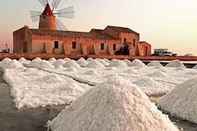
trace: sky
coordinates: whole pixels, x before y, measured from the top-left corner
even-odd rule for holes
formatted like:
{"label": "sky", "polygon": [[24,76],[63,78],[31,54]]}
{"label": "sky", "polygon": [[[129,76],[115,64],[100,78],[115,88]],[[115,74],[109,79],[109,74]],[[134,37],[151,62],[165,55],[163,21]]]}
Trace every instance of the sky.
{"label": "sky", "polygon": [[[109,25],[128,27],[140,33],[141,39],[150,43],[153,48],[167,48],[171,51],[176,52],[182,55],[190,53],[197,55],[197,0],[62,0],[62,3],[60,4],[59,9],[72,5],[74,6],[75,10],[75,17],[72,19],[61,19],[61,20],[67,28],[68,30],[81,31],[88,31],[92,28],[100,28],[102,29]],[[30,10],[36,10],[40,11],[44,8],[39,4],[38,0],[0,0],[0,14],[1,18],[0,23],[0,47],[6,43],[12,44],[12,32],[26,25],[30,27],[37,28],[37,23],[32,23],[30,16]]]}

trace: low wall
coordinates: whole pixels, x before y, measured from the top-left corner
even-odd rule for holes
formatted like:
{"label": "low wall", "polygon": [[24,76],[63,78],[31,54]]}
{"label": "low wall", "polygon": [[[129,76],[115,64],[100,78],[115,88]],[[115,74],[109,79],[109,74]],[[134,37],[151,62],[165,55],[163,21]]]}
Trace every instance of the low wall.
{"label": "low wall", "polygon": [[16,54],[0,53],[0,60],[1,60],[7,57],[13,59],[21,59],[19,58],[23,57],[27,59],[33,59],[37,57],[39,57],[43,59],[55,58],[58,59],[67,57],[73,59],[78,59],[82,57],[87,58],[98,58],[115,59],[128,59],[130,60],[139,59],[143,61],[151,61],[155,60],[160,61],[170,61],[174,60],[189,61],[197,61],[197,56],[161,56],[163,57],[157,56],[147,56],[143,57],[139,56],[132,56],[134,57],[119,55],[98,55],[100,56],[92,55],[85,55],[87,56],[81,55],[63,55],[47,54]]}

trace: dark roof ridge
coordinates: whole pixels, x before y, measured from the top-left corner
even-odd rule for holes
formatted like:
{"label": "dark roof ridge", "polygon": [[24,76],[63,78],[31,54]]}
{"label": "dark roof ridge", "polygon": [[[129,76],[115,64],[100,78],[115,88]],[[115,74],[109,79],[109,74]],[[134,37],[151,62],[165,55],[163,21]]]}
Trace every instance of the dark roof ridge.
{"label": "dark roof ridge", "polygon": [[108,25],[104,30],[108,29],[106,28],[112,28],[110,29],[115,30],[121,32],[125,32],[134,33],[138,35],[139,35],[139,33],[127,27],[115,26]]}

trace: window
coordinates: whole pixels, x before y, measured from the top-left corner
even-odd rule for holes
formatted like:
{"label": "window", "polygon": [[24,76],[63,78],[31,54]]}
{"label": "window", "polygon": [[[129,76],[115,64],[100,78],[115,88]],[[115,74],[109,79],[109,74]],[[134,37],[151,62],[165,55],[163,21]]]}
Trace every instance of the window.
{"label": "window", "polygon": [[136,46],[136,39],[133,39],[133,45]]}
{"label": "window", "polygon": [[54,43],[54,48],[57,49],[59,48],[59,43],[60,42],[56,41]]}
{"label": "window", "polygon": [[23,51],[23,53],[27,53],[28,47],[27,42],[24,42]]}
{"label": "window", "polygon": [[101,50],[104,50],[105,46],[104,48],[104,43],[101,43]]}
{"label": "window", "polygon": [[124,43],[128,42],[127,41],[126,37],[125,39],[124,37]]}
{"label": "window", "polygon": [[76,49],[76,42],[74,40],[72,43],[72,49]]}
{"label": "window", "polygon": [[113,44],[113,50],[116,50],[116,44]]}
{"label": "window", "polygon": [[136,39],[133,39],[133,43],[135,46],[136,42]]}

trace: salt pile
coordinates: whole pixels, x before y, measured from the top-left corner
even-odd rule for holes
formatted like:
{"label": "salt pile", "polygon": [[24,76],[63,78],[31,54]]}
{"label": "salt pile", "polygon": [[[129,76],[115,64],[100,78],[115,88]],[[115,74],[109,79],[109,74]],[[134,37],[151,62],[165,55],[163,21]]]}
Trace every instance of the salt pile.
{"label": "salt pile", "polygon": [[80,58],[77,62],[81,67],[86,67],[88,63],[84,58]]}
{"label": "salt pile", "polygon": [[66,61],[70,61],[72,59],[68,58],[65,58],[62,60]]}
{"label": "salt pile", "polygon": [[6,69],[10,68],[11,69],[24,68],[24,67],[21,63],[16,60],[11,60],[8,58],[4,59],[2,62],[1,60],[0,66],[2,69]]}
{"label": "salt pile", "polygon": [[190,80],[189,80],[185,82],[184,83],[179,85],[171,92],[165,96],[160,99],[159,101],[159,105],[163,110],[168,112],[171,114],[186,120],[188,120],[192,122],[197,123],[197,86],[197,78],[195,78]]}
{"label": "salt pile", "polygon": [[168,67],[176,67],[185,68],[184,64],[182,62],[178,60],[175,60],[170,62],[165,66]]}
{"label": "salt pile", "polygon": [[57,68],[61,68],[65,63],[65,60],[61,59],[59,59],[57,60],[52,64]]}
{"label": "salt pile", "polygon": [[148,76],[155,78],[160,78],[169,77],[166,73],[159,70],[156,71],[147,75]]}
{"label": "salt pile", "polygon": [[76,61],[72,60],[68,61],[63,65],[63,66],[67,68],[76,68],[76,69],[80,68],[80,66]]}
{"label": "salt pile", "polygon": [[29,64],[30,62],[31,61],[27,60],[23,57],[19,59],[19,62],[22,64]]}
{"label": "salt pile", "polygon": [[40,68],[39,69],[41,68],[42,69],[54,68],[54,67],[49,61],[38,59],[34,59],[34,60],[29,63],[30,64],[24,64],[28,67]]}
{"label": "salt pile", "polygon": [[108,66],[109,65],[109,61],[106,59],[98,59],[100,58],[96,59],[98,61],[104,65],[104,66]]}
{"label": "salt pile", "polygon": [[130,66],[141,67],[145,67],[146,65],[141,61],[137,59],[133,60],[129,65]]}
{"label": "salt pile", "polygon": [[150,66],[157,67],[162,67],[161,63],[158,61],[151,61],[150,64],[149,62],[147,66],[149,66],[152,67]]}
{"label": "salt pile", "polygon": [[126,65],[130,65],[131,63],[131,61],[127,59],[122,60],[128,64]]}
{"label": "salt pile", "polygon": [[162,114],[143,92],[133,85],[130,82],[119,77],[115,77],[117,78],[112,78],[92,89],[91,89],[81,97],[75,101],[68,107],[64,110],[55,118],[50,122],[49,121],[49,126],[52,131],[179,131],[171,122],[168,117]]}
{"label": "salt pile", "polygon": [[193,69],[197,69],[197,65],[196,64],[193,68]]}
{"label": "salt pile", "polygon": [[123,61],[119,60],[112,60],[110,64],[109,63],[109,67],[113,67],[124,68],[128,67],[127,63]]}
{"label": "salt pile", "polygon": [[90,68],[104,68],[104,65],[98,61],[96,60],[89,60],[88,63],[87,67]]}
{"label": "salt pile", "polygon": [[149,96],[157,95],[166,94],[164,93],[168,92],[168,90],[164,88],[164,86],[158,82],[153,79],[154,78],[146,77],[147,76],[143,77],[133,82],[133,84],[137,85],[143,92]]}
{"label": "salt pile", "polygon": [[48,61],[52,63],[56,61],[56,59],[54,58],[50,58]]}

